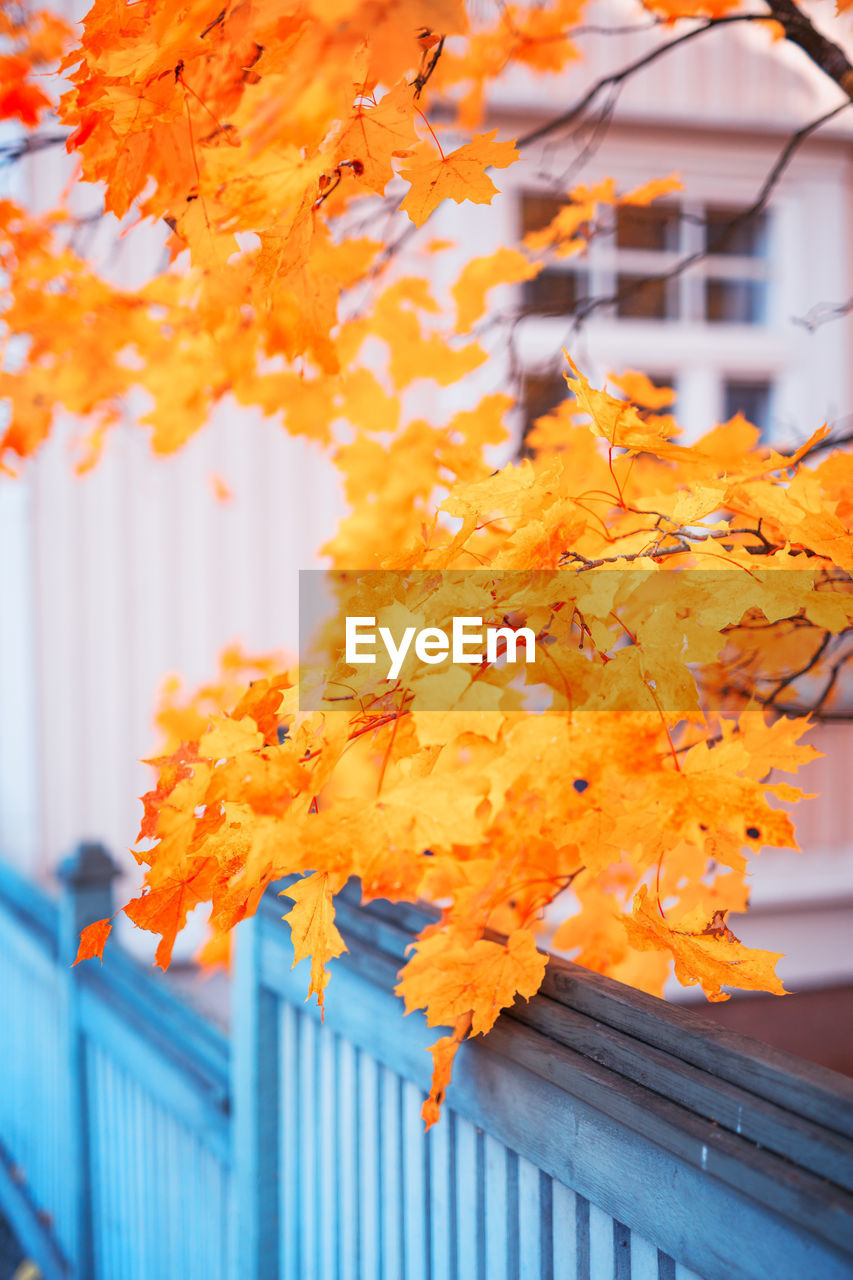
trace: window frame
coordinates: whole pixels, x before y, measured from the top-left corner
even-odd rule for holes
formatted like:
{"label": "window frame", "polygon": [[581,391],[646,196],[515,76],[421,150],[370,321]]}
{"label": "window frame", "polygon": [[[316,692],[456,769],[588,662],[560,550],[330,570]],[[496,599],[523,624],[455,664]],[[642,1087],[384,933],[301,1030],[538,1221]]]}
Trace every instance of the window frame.
{"label": "window frame", "polygon": [[[790,218],[789,200],[783,192],[764,213],[761,255],[713,254],[678,276],[681,318],[670,320],[617,316],[614,307],[595,310],[577,332],[572,329],[571,314],[543,314],[526,305],[521,310],[514,351],[522,374],[545,375],[550,367],[561,368],[560,348],[567,347],[589,376],[602,386],[612,373],[635,367],[654,378],[673,373],[684,443],[691,441],[723,419],[725,382],[766,381],[770,387],[770,406],[763,438],[791,437],[778,414],[779,405],[787,402],[791,380],[791,334],[782,328],[781,312],[791,287],[779,264]],[[697,252],[704,247],[704,210],[748,208],[743,192],[735,188],[718,192],[702,183],[697,198],[680,195],[676,202],[686,216],[681,218],[680,250],[620,250],[620,266],[627,262],[648,267],[654,255],[666,254],[672,264],[686,251]],[[765,285],[764,318],[754,323],[707,321],[703,313],[703,292],[708,279],[761,279]],[[614,280],[613,260],[593,238],[586,252],[567,258],[545,257],[550,269],[587,274],[580,296],[610,294]],[[516,231],[520,229],[523,196],[544,194],[529,183],[511,192]],[[520,399],[519,436],[529,415]]]}
{"label": "window frame", "polygon": [[[618,234],[618,215],[604,222],[581,253],[564,258],[546,255],[543,273],[564,273],[585,279],[579,297],[616,297],[620,275],[640,278],[664,276],[686,257],[700,253],[704,255],[679,275],[664,283],[671,313],[660,316],[618,314],[618,302],[602,309],[608,320],[623,323],[638,322],[665,325],[686,323],[710,327],[727,326],[753,330],[766,328],[771,310],[773,281],[772,256],[774,210],[770,208],[755,214],[762,219],[762,250],[756,254],[708,253],[706,246],[706,219],[709,212],[739,212],[736,203],[682,197],[664,200],[637,209],[677,210],[677,247],[657,249],[619,246],[616,241]],[[765,285],[758,309],[764,318],[753,321],[709,319],[706,298],[707,283],[717,281]],[[517,228],[520,236],[525,227],[524,200],[548,198],[547,194],[528,187],[517,192]],[[533,280],[523,303],[522,316],[566,320],[572,312],[559,314],[537,311],[529,299],[537,284]]]}

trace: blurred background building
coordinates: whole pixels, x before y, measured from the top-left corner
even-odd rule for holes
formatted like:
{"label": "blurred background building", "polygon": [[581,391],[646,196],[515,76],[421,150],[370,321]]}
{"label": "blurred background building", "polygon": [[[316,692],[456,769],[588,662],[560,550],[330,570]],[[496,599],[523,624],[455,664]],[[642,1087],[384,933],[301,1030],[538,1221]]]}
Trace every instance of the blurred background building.
{"label": "blurred background building", "polygon": [[[841,431],[853,412],[850,316],[809,327],[822,308],[853,296],[853,116],[840,115],[802,143],[775,184],[765,209],[718,252],[713,251],[713,229],[754,202],[790,136],[840,101],[840,92],[800,53],[760,26],[743,24],[718,29],[672,52],[628,79],[603,116],[533,147],[507,172],[490,210],[466,205],[440,209],[429,234],[452,237],[459,248],[437,259],[435,289],[446,287],[463,257],[484,253],[549,220],[560,192],[614,174],[622,190],[677,171],[685,190],[644,210],[622,210],[582,257],[563,259],[529,285],[492,295],[512,325],[512,337],[466,388],[440,394],[424,381],[431,413],[444,412],[520,373],[517,435],[563,396],[560,350],[564,345],[592,380],[633,367],[672,387],[688,438],[740,410],[776,443],[798,442],[825,421]],[[223,647],[238,641],[249,652],[296,649],[296,570],[321,564],[318,551],[342,507],[332,468],[316,448],[287,436],[275,422],[243,411],[225,410],[176,456],[157,459],[131,420],[113,432],[99,466],[76,478],[67,433],[60,431],[16,480],[0,476],[0,846],[1,856],[38,881],[48,882],[60,858],[81,838],[102,839],[127,867],[149,773],[139,762],[156,747],[151,715],[163,677],[178,672],[189,688],[213,676]],[[779,972],[798,991],[827,991],[831,1011],[853,991],[853,789],[850,785],[853,727],[840,723],[821,727],[812,740],[828,754],[802,775],[806,789],[821,793],[796,816],[802,853],[765,853],[755,862],[753,913],[735,929],[747,942],[787,953]],[[515,71],[505,78],[489,105],[490,122],[512,137],[571,105],[599,78],[630,63],[667,36],[632,5],[610,4],[588,12],[585,23],[631,28],[618,35],[578,34],[584,60],[551,80]],[[711,251],[677,278],[640,287],[575,327],[571,315],[579,298],[611,294],[711,244]],[[43,203],[60,180],[52,158],[11,178],[36,205]],[[124,280],[144,277],[148,262],[118,257]],[[853,1044],[832,1062],[853,1067]],[[175,955],[188,959],[197,933]]]}

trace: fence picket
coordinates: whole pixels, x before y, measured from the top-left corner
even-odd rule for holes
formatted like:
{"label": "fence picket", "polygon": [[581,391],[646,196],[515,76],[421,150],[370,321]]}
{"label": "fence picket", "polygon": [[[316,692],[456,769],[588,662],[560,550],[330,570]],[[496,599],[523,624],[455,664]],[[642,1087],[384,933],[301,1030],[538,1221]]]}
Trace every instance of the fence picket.
{"label": "fence picket", "polygon": [[381,1154],[382,1222],[381,1255],[383,1280],[403,1280],[403,1253],[402,1230],[404,1209],[402,1158],[402,1081],[398,1075],[383,1066],[380,1070],[379,1112],[381,1117]]}
{"label": "fence picket", "polygon": [[574,1192],[556,1181],[552,1181],[552,1203],[551,1207],[553,1272],[554,1280],[575,1280],[578,1270],[576,1200]]}
{"label": "fence picket", "polygon": [[[359,1138],[357,1123],[358,1111],[358,1090],[357,1049],[348,1041],[337,1038],[337,1107],[338,1123],[337,1132],[338,1174],[337,1263],[339,1280],[357,1280],[359,1273],[359,1189],[358,1148]],[[285,1271],[285,1277],[296,1276],[296,1271]],[[292,1230],[298,1231],[298,1223],[294,1222]]]}
{"label": "fence picket", "polygon": [[509,1153],[501,1142],[487,1134],[485,1138],[485,1206],[486,1272],[490,1280],[511,1280],[509,1268],[509,1242],[515,1222],[511,1214],[510,1185],[508,1174]]}
{"label": "fence picket", "polygon": [[542,1275],[542,1236],[541,1173],[538,1167],[530,1161],[520,1157],[518,1164],[518,1221],[519,1243],[519,1274],[522,1280],[539,1280]]}
{"label": "fence picket", "polygon": [[659,1280],[658,1255],[658,1250],[650,1241],[632,1232],[630,1240],[630,1280]]}
{"label": "fence picket", "polygon": [[484,1225],[482,1218],[481,1170],[478,1161],[478,1133],[474,1125],[460,1116],[454,1116],[454,1125],[456,1136],[455,1185],[453,1192],[456,1204],[457,1273],[461,1280],[484,1280],[479,1244]]}
{"label": "fence picket", "polygon": [[406,1280],[429,1280],[432,1274],[431,1255],[430,1198],[427,1191],[430,1174],[430,1148],[420,1114],[424,1096],[416,1085],[407,1080],[403,1080],[403,1169],[404,1191],[404,1252]]}

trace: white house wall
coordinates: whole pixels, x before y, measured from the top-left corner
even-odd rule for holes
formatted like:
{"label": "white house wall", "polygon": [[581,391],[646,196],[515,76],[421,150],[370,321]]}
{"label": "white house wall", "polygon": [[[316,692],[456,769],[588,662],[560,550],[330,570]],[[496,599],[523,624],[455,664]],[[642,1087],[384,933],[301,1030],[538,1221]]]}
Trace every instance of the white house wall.
{"label": "white house wall", "polygon": [[[777,133],[803,125],[813,117],[844,101],[845,95],[799,48],[774,38],[771,24],[739,24],[716,28],[664,54],[630,77],[620,89],[617,108],[619,119],[632,119],[645,124],[690,122],[707,128],[741,130],[753,127]],[[508,106],[534,117],[541,116],[545,94],[551,115],[569,110],[598,79],[623,69],[687,30],[685,25],[674,31],[663,24],[653,26],[638,5],[628,0],[598,0],[586,7],[575,42],[580,57],[557,75],[541,76],[514,64],[492,88],[488,97],[493,111]],[[842,42],[849,37],[852,23],[849,14],[836,17],[830,4],[804,4],[821,31]],[[850,134],[852,125],[842,117],[828,128]],[[624,28],[620,34],[597,34],[596,28]],[[493,21],[494,6],[486,4],[486,14]]]}
{"label": "white house wall", "polygon": [[[141,810],[136,798],[150,785],[151,772],[137,762],[157,747],[151,718],[161,682],[168,673],[179,673],[190,688],[216,675],[220,650],[238,640],[248,653],[296,651],[297,570],[318,565],[316,549],[332,531],[340,502],[334,478],[313,449],[286,436],[280,427],[246,413],[212,423],[176,457],[155,458],[139,428],[118,429],[94,472],[76,478],[66,438],[53,439],[18,481],[3,481],[0,498],[3,538],[2,687],[0,743],[3,856],[43,876],[83,836],[102,839],[121,856],[135,837]],[[224,504],[215,497],[213,475],[222,476],[234,493]],[[39,822],[32,823],[33,793],[39,794]]]}

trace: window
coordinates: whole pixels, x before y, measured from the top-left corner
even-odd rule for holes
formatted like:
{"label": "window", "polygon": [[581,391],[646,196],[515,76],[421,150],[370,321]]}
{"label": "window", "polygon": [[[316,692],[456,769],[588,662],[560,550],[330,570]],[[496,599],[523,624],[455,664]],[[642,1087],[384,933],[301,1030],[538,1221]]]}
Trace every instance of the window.
{"label": "window", "polygon": [[731,255],[739,257],[760,258],[766,256],[767,232],[767,215],[763,212],[751,215],[747,220],[741,216],[742,212],[732,207],[711,207],[706,210],[705,217],[706,248],[709,255]]}
{"label": "window", "polygon": [[674,319],[678,317],[678,292],[673,281],[647,279],[640,275],[634,275],[627,273],[619,273],[616,280],[616,314],[621,318],[637,318],[659,320]]}
{"label": "window", "polygon": [[711,323],[763,324],[766,318],[766,263],[767,229],[766,215],[761,213],[744,220],[735,208],[718,207],[706,209],[704,231],[707,257],[705,269],[705,318]]}
{"label": "window", "polygon": [[[561,379],[548,373],[562,368],[559,351],[564,344],[584,352],[585,373],[601,386],[612,372],[640,369],[656,383],[677,387],[678,405],[658,411],[675,416],[688,442],[740,411],[767,439],[779,414],[777,379],[784,364],[776,332],[769,330],[772,276],[784,273],[784,262],[771,269],[773,211],[745,217],[743,208],[727,198],[704,202],[680,197],[642,206],[600,207],[596,222],[583,225],[590,238],[583,252],[563,256],[549,251],[539,276],[518,288],[523,310],[517,345],[523,370],[518,427],[524,441],[536,421],[567,397]],[[529,191],[518,200],[519,228],[527,235],[547,228],[565,205],[558,197]],[[580,347],[568,321],[589,298],[609,300],[590,312]],[[568,239],[576,233],[572,208],[562,219]],[[694,258],[687,270],[675,270],[687,258]]]}
{"label": "window", "polygon": [[525,314],[534,314],[546,316],[566,316],[573,312],[580,297],[588,295],[588,286],[585,273],[573,271],[544,269],[539,275],[525,282],[523,286],[522,305]]}
{"label": "window", "polygon": [[673,265],[669,258],[663,259],[657,255],[675,253],[679,250],[680,212],[676,205],[660,205],[656,207],[626,206],[617,209],[615,227],[611,237],[616,249],[616,259],[633,260],[639,269],[632,271],[617,271],[614,291],[617,295],[616,314],[621,318],[638,318],[659,320],[676,319],[679,313],[678,280],[647,279],[659,271],[662,277]]}
{"label": "window", "polygon": [[705,318],[711,323],[762,324],[765,318],[765,292],[762,282],[707,279],[705,283]]}
{"label": "window", "polygon": [[[522,285],[522,314],[555,317],[571,315],[580,300],[589,296],[590,286],[589,275],[584,261],[576,255],[561,259],[556,258],[534,278]],[[552,196],[529,192],[522,194],[520,201],[520,229],[523,237],[548,227],[565,206],[565,201]],[[579,235],[584,235],[588,229],[585,224],[577,230]]]}
{"label": "window", "polygon": [[616,209],[615,239],[619,248],[630,249],[663,250],[679,249],[679,237],[680,209],[667,203],[649,206],[623,206]]}
{"label": "window", "polygon": [[541,230],[550,224],[560,211],[562,203],[558,198],[531,192],[523,194],[521,198],[521,235],[525,236],[533,232]]}
{"label": "window", "polygon": [[566,381],[559,372],[541,372],[527,374],[523,380],[522,401],[523,409],[522,440],[523,444],[537,419],[549,413],[570,396]]}
{"label": "window", "polygon": [[[616,297],[609,311],[611,319],[661,322],[684,321],[696,323],[760,326],[766,322],[768,281],[767,218],[763,212],[746,218],[736,207],[667,202],[645,206],[622,206],[604,213],[585,254],[552,259],[540,275],[523,286],[523,308],[525,315],[564,316],[572,314],[580,300],[589,297]],[[522,193],[520,205],[521,228],[524,235],[547,227],[562,206],[557,198],[535,193]],[[702,255],[685,271],[677,273],[678,265],[690,255]]]}
{"label": "window", "polygon": [[727,421],[737,413],[741,413],[745,418],[760,430],[763,436],[768,432],[772,395],[772,384],[767,380],[732,380],[724,380],[723,389],[723,405],[722,420]]}

